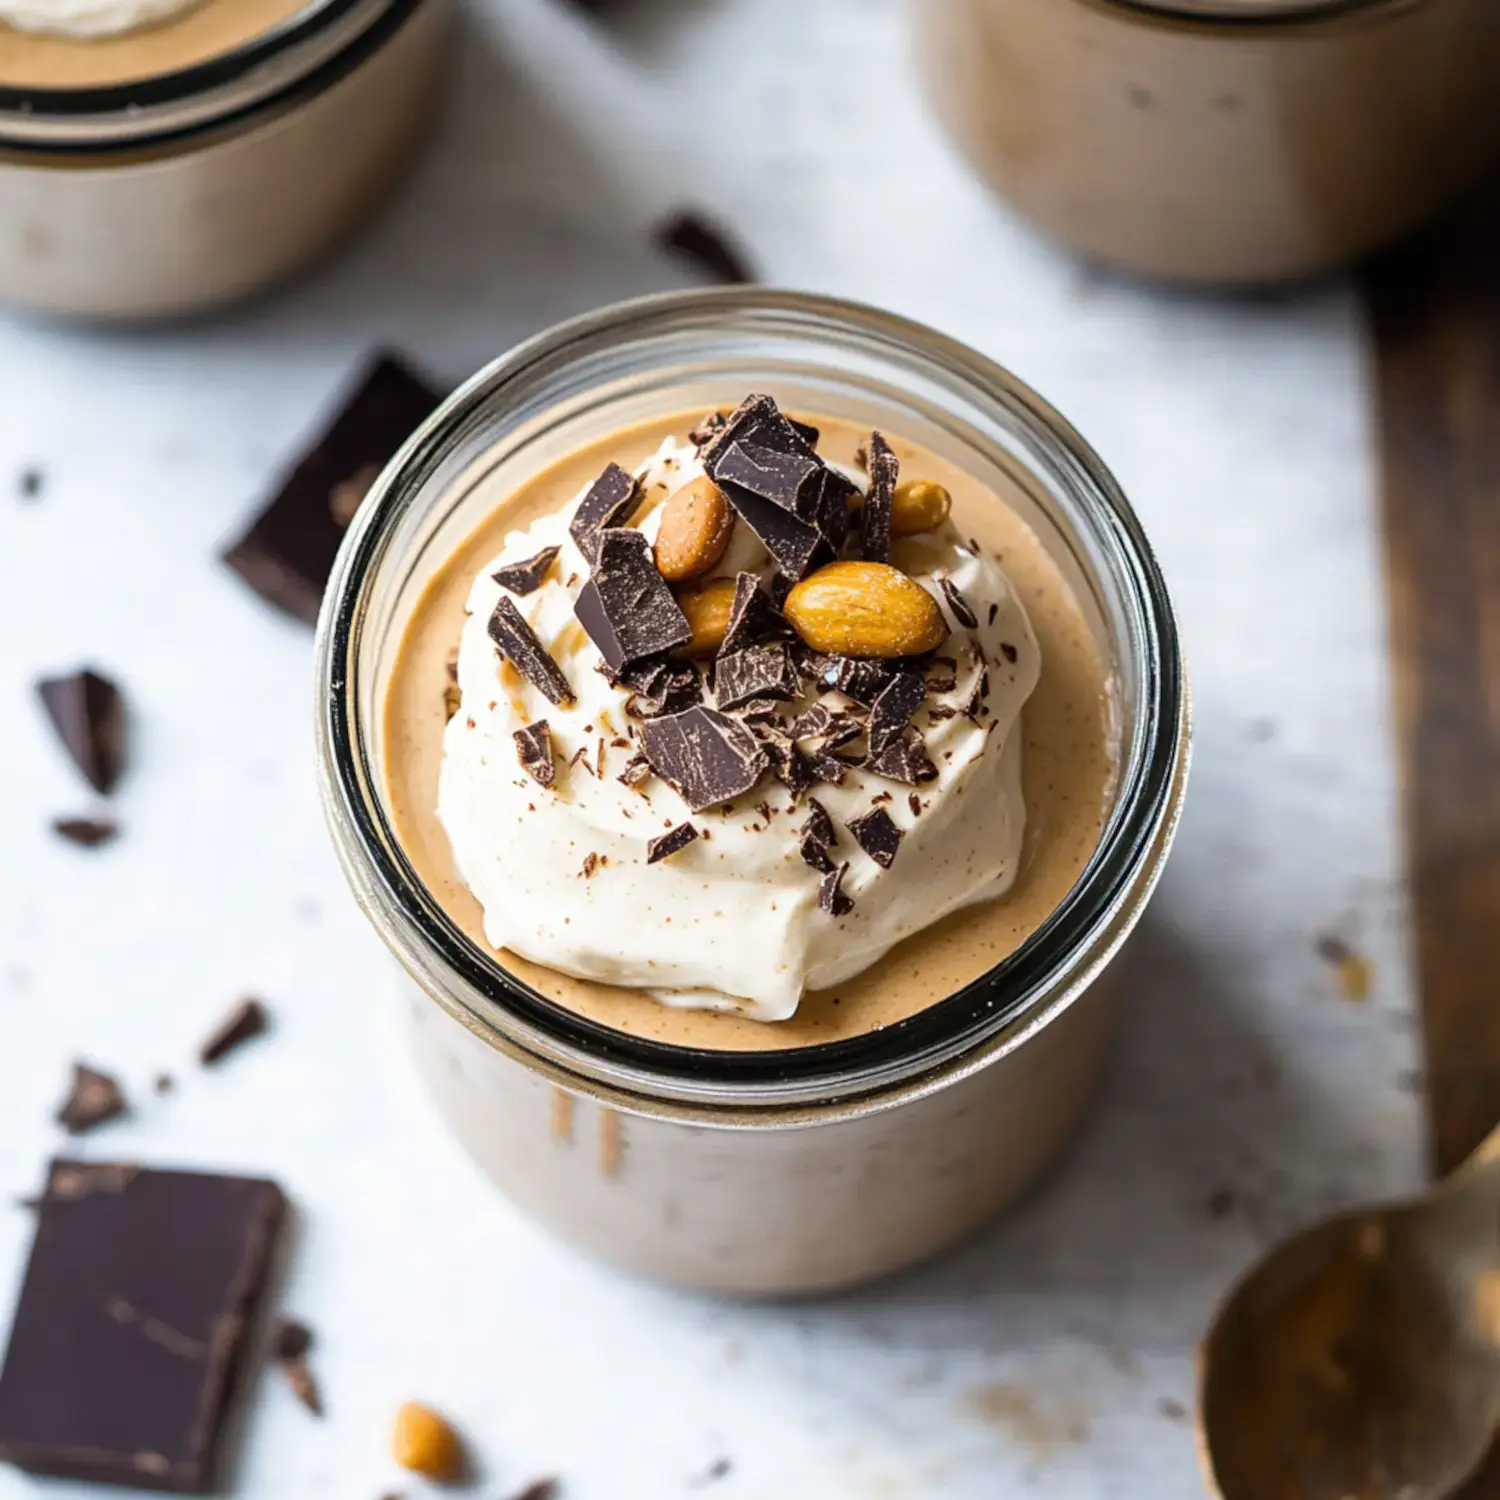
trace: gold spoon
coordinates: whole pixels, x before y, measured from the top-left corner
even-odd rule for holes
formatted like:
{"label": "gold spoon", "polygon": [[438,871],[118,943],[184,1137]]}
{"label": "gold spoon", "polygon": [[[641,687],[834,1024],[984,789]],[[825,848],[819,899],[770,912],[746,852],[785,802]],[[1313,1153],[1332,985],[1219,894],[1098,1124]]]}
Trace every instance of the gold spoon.
{"label": "gold spoon", "polygon": [[1306,1230],[1269,1252],[1231,1291],[1211,1326],[1199,1355],[1199,1439],[1211,1487],[1224,1500],[1446,1500],[1480,1466],[1500,1422],[1500,1134],[1498,1128],[1471,1159],[1421,1200],[1352,1212]]}

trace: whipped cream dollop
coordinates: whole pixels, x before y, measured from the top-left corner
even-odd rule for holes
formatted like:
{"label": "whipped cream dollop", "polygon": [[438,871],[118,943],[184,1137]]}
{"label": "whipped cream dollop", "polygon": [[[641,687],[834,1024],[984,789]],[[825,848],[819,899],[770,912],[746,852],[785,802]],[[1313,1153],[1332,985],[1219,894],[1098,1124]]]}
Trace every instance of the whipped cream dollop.
{"label": "whipped cream dollop", "polygon": [[0,0],[0,21],[20,30],[39,33],[49,33],[80,39],[94,39],[115,36],[156,25],[198,6],[203,0]]}
{"label": "whipped cream dollop", "polygon": [[[904,938],[960,907],[1003,894],[1015,880],[1025,824],[1020,714],[1039,677],[1039,649],[1023,608],[995,558],[979,554],[946,522],[937,532],[896,541],[892,560],[938,599],[953,634],[938,654],[956,662],[951,690],[932,693],[914,718],[938,775],[913,787],[852,766],[840,786],[820,782],[798,800],[772,775],[732,802],[694,814],[676,790],[655,775],[634,787],[617,779],[640,747],[639,721],[626,712],[630,691],[600,673],[601,654],[574,617],[574,601],[590,570],[568,531],[579,498],[507,537],[504,549],[474,578],[457,660],[461,705],[447,726],[437,808],[460,874],[481,905],[488,941],[567,975],[646,990],[666,1004],[733,1010],[768,1022],[792,1016],[805,989],[832,986],[869,966]],[[561,551],[544,584],[514,602],[567,677],[577,701],[556,707],[502,660],[486,626],[503,591],[492,574],[554,545]],[[668,439],[642,469],[645,516],[633,523],[654,540],[666,496],[704,473],[695,447]],[[848,866],[842,887],[854,906],[837,917],[819,906],[820,877],[799,852],[811,796],[827,809],[837,834],[829,859]],[[520,765],[514,732],[542,718],[549,723],[556,764],[556,784],[544,789]],[[880,805],[904,834],[889,869],[864,852],[845,825]],[[769,580],[774,570],[761,541],[741,522],[712,578],[750,570]],[[648,843],[686,821],[701,835],[678,854],[648,865]],[[940,585],[950,579],[977,622],[966,626]],[[848,707],[849,699],[812,685],[801,701]],[[988,673],[982,709],[967,715],[983,673]]]}

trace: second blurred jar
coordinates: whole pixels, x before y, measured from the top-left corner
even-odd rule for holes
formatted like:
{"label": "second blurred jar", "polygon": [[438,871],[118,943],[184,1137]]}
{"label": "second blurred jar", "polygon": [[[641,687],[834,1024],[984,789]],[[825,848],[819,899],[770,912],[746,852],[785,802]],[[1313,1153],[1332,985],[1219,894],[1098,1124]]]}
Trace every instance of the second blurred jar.
{"label": "second blurred jar", "polygon": [[972,0],[908,0],[914,45],[929,94],[940,115],[989,184],[1046,231],[1089,256],[1145,275],[1226,284],[1278,281],[1336,267],[1415,226],[1478,176],[1500,147],[1500,0]]}

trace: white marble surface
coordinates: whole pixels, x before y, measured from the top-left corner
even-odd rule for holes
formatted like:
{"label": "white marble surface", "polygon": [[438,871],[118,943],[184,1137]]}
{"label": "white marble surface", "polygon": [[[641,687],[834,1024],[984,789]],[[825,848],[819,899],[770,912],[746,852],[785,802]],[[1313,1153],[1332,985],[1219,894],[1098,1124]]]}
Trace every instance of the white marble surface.
{"label": "white marble surface", "polygon": [[[1366,381],[1356,307],[1343,285],[1248,302],[1161,293],[1094,276],[1034,239],[983,194],[935,132],[912,89],[896,0],[679,0],[598,32],[542,0],[491,0],[467,24],[447,116],[414,183],[356,248],[292,290],[219,322],[117,335],[0,319],[0,1196],[27,1192],[62,1139],[50,1120],[75,1054],[118,1070],[138,1104],[134,1116],[87,1139],[85,1152],[271,1171],[296,1198],[300,1227],[284,1302],[316,1324],[328,1419],[312,1421],[274,1378],[256,1388],[236,1493],[279,1500],[403,1490],[384,1453],[389,1412],[409,1395],[446,1407],[477,1442],[490,1498],[553,1471],[577,1500],[657,1500],[701,1487],[728,1497],[1192,1497],[1200,1492],[1190,1432],[1169,1403],[1189,1403],[1194,1339],[1227,1280],[1273,1237],[1331,1206],[1413,1185],[1423,1159],[1392,772]],[[297,447],[315,409],[369,344],[390,339],[454,379],[555,316],[683,278],[643,248],[641,228],[680,195],[706,202],[739,227],[770,279],[874,300],[938,325],[1008,363],[1064,408],[1116,468],[1154,535],[1180,605],[1195,677],[1199,760],[1179,850],[1145,930],[1124,1040],[1103,1101],[1067,1166],[1013,1216],[936,1266],[866,1294],[793,1308],[719,1305],[624,1281],[552,1242],[492,1197],[442,1134],[399,1054],[392,968],[346,897],[318,820],[310,761],[308,633],[266,610],[215,562],[217,544],[251,511],[273,460]],[[89,804],[29,695],[34,672],[96,660],[126,684],[134,709],[134,766],[117,799],[125,838],[93,855],[54,840],[47,819]],[[268,997],[277,1031],[209,1077],[190,1061],[203,1032],[247,988]],[[1312,942],[1318,930],[1346,932],[1376,960],[1375,997],[1361,1008],[1341,1002]],[[14,1293],[30,1219],[0,1202],[0,1315]],[[45,495],[23,501],[14,476],[32,462],[46,470]],[[43,1491],[0,1469],[0,1500]],[[148,1086],[163,1067],[180,1081],[165,1099]]]}

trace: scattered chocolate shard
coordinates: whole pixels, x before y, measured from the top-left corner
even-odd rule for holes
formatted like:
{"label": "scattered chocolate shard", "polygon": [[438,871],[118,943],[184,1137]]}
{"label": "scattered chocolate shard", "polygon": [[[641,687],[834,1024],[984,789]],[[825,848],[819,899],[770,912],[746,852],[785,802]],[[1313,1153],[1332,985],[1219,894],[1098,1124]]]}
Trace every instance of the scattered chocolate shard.
{"label": "scattered chocolate shard", "polygon": [[166,1073],[160,1073],[153,1079],[153,1092],[160,1096],[170,1093],[175,1086],[175,1081],[171,1075]]}
{"label": "scattered chocolate shard", "polygon": [[570,534],[586,560],[593,566],[600,533],[607,529],[623,527],[640,502],[640,481],[615,463],[610,463],[586,493],[570,523]]}
{"label": "scattered chocolate shard", "polygon": [[548,720],[538,720],[513,733],[519,762],[526,773],[543,788],[552,788],[557,777],[549,724]]}
{"label": "scattered chocolate shard", "polygon": [[952,613],[960,624],[971,629],[977,627],[977,618],[964,596],[946,573],[939,580],[940,587]]}
{"label": "scattered chocolate shard", "polygon": [[822,803],[815,799],[809,799],[809,815],[803,826],[802,831],[805,835],[814,838],[826,848],[832,848],[837,842],[836,829],[831,817]]}
{"label": "scattered chocolate shard", "polygon": [[612,527],[598,533],[593,573],[575,601],[575,615],[599,650],[608,669],[617,673],[641,658],[658,655],[686,643],[693,634],[684,613],[655,565],[651,544],[641,531]]}
{"label": "scattered chocolate shard", "polygon": [[113,818],[101,817],[56,818],[51,825],[56,835],[85,848],[95,848],[113,841],[119,834],[119,825]]}
{"label": "scattered chocolate shard", "polygon": [[556,1500],[561,1493],[560,1481],[554,1477],[547,1477],[532,1482],[514,1496],[512,1500]]}
{"label": "scattered chocolate shard", "polygon": [[284,1361],[305,1358],[312,1346],[312,1331],[307,1325],[289,1317],[283,1316],[277,1318],[273,1331],[272,1346],[275,1359]]}
{"label": "scattered chocolate shard", "polygon": [[896,663],[886,659],[838,657],[831,659],[831,667],[825,675],[826,685],[836,689],[866,707],[870,707],[895,677],[900,669]]}
{"label": "scattered chocolate shard", "polygon": [[599,866],[600,858],[597,852],[592,851],[585,856],[580,873],[583,878],[587,879],[592,877]]}
{"label": "scattered chocolate shard", "polygon": [[894,492],[899,478],[899,462],[883,435],[876,431],[871,434],[868,446],[867,469],[870,481],[863,504],[861,530],[861,550],[865,560],[889,564],[891,554],[891,521]]}
{"label": "scattered chocolate shard", "polygon": [[870,752],[875,755],[887,748],[902,732],[925,699],[927,687],[921,675],[913,671],[897,673],[875,699],[871,707],[868,724],[868,739]]}
{"label": "scattered chocolate shard", "polygon": [[988,607],[987,622],[988,626],[993,626],[998,615],[1000,605],[996,602],[991,602]]}
{"label": "scattered chocolate shard", "polygon": [[18,478],[18,490],[23,499],[33,500],[40,497],[45,487],[45,476],[41,470],[33,466],[28,466],[21,471]]}
{"label": "scattered chocolate shard", "polygon": [[688,434],[689,440],[694,446],[700,449],[706,448],[715,440],[728,424],[729,413],[721,411],[714,411],[705,415]]}
{"label": "scattered chocolate shard", "polygon": [[807,760],[815,779],[833,785],[842,785],[850,768],[846,762],[826,749],[818,747],[807,753]]}
{"label": "scattered chocolate shard", "polygon": [[935,779],[939,772],[927,754],[923,736],[915,727],[908,725],[895,740],[880,752],[865,758],[864,768],[878,775],[908,785],[916,785]]}
{"label": "scattered chocolate shard", "polygon": [[206,1066],[215,1064],[247,1042],[269,1030],[269,1018],[265,1008],[259,1000],[253,997],[246,997],[237,1004],[202,1045],[199,1054],[200,1062]]}
{"label": "scattered chocolate shard", "polygon": [[985,704],[989,691],[988,669],[982,666],[971,684],[969,692],[959,710],[977,724],[986,711]]}
{"label": "scattered chocolate shard", "polygon": [[847,862],[824,873],[820,882],[819,893],[819,906],[825,912],[836,917],[846,915],[853,907],[853,900],[842,891],[842,881],[849,867]]}
{"label": "scattered chocolate shard", "polygon": [[413,430],[430,415],[442,398],[429,382],[392,354],[382,354],[368,367],[359,384],[314,446],[281,478],[277,491],[242,538],[223,553],[224,561],[267,601],[307,622],[314,624],[333,562],[344,533],[333,497],[340,487],[356,485],[362,472],[382,470]]}
{"label": "scattered chocolate shard", "polygon": [[75,1061],[68,1094],[55,1116],[56,1120],[71,1135],[83,1134],[125,1113],[128,1107],[117,1080],[110,1075]]}
{"label": "scattered chocolate shard", "polygon": [[123,769],[125,744],[125,714],[122,693],[113,681],[88,668],[67,676],[40,679],[35,687],[59,738],[89,785],[105,796],[115,788]]}
{"label": "scattered chocolate shard", "polygon": [[957,684],[957,661],[950,657],[934,657],[930,663],[926,682],[929,693],[939,694],[953,691]]}
{"label": "scattered chocolate shard", "polygon": [[817,429],[793,422],[782,413],[772,397],[762,394],[753,394],[746,397],[726,419],[703,456],[704,468],[718,482],[717,468],[733,445],[743,441],[782,452],[816,458]]}
{"label": "scattered chocolate shard", "polygon": [[884,806],[874,806],[871,810],[845,825],[867,855],[883,868],[889,869],[893,863],[904,833],[890,817]]}
{"label": "scattered chocolate shard", "polygon": [[734,654],[749,646],[773,637],[790,635],[790,627],[785,618],[772,603],[754,573],[745,571],[736,574],[735,589],[724,639],[717,654],[721,657]]}
{"label": "scattered chocolate shard", "polygon": [[923,810],[923,805],[919,796],[915,791],[908,794],[908,805],[913,817],[919,817]]}
{"label": "scattered chocolate shard", "polygon": [[285,1218],[285,1199],[276,1184],[265,1180],[59,1160],[52,1164],[0,1382],[0,1459],[33,1474],[195,1494],[218,1489],[218,1463],[234,1378],[244,1361],[254,1314],[268,1282],[274,1244]]}
{"label": "scattered chocolate shard", "polygon": [[494,581],[513,594],[524,597],[534,592],[541,584],[550,570],[561,549],[556,546],[549,546],[527,559],[499,569],[493,576]]}
{"label": "scattered chocolate shard", "polygon": [[783,641],[771,644],[748,646],[730,655],[718,657],[715,664],[715,696],[719,709],[733,709],[758,699],[790,701],[798,695],[799,685],[788,648]]}
{"label": "scattered chocolate shard", "polygon": [[793,659],[800,676],[812,682],[830,686],[831,682],[825,684],[825,677],[832,671],[834,659],[810,647],[799,638],[794,638],[792,642]]}
{"label": "scattered chocolate shard", "polygon": [[572,704],[575,696],[565,676],[510,597],[501,596],[488,623],[488,634],[502,654],[526,680],[556,706]]}
{"label": "scattered chocolate shard", "polygon": [[715,477],[721,488],[732,484],[747,493],[772,503],[807,521],[815,522],[822,497],[822,475],[826,468],[815,454],[789,453],[742,440],[732,445],[717,462]]}
{"label": "scattered chocolate shard", "polygon": [[636,786],[644,782],[652,773],[651,765],[645,754],[637,753],[628,760],[617,780],[628,786]]}
{"label": "scattered chocolate shard", "polygon": [[1000,649],[1002,654],[1008,663],[1013,664],[1018,660],[1018,650],[1013,644],[1006,642],[1001,642]]}
{"label": "scattered chocolate shard", "polygon": [[778,720],[780,704],[777,699],[767,697],[763,698],[753,698],[738,706],[738,717],[753,725],[764,724],[773,724]]}
{"label": "scattered chocolate shard", "polygon": [[850,530],[851,501],[859,495],[858,488],[841,473],[826,466],[821,475],[821,487],[814,518],[834,552],[839,553]]}
{"label": "scattered chocolate shard", "polygon": [[646,720],[642,728],[643,747],[655,772],[678,790],[695,813],[725,802],[754,788],[767,768],[767,753],[749,727],[716,710],[699,705],[679,713]]}
{"label": "scattered chocolate shard", "polygon": [[763,544],[779,570],[791,581],[796,582],[833,559],[833,548],[814,522],[802,519],[779,505],[727,481],[721,487],[739,516]]}
{"label": "scattered chocolate shard", "polygon": [[811,766],[792,740],[773,726],[756,724],[755,731],[766,752],[773,774],[789,791],[795,803],[815,781]]}
{"label": "scattered chocolate shard", "polygon": [[820,874],[825,875],[833,870],[833,863],[828,852],[828,845],[809,834],[804,833],[799,844],[799,853],[804,862]]}
{"label": "scattered chocolate shard", "polygon": [[691,823],[683,822],[670,831],[648,841],[646,864],[653,864],[670,857],[685,848],[699,837],[698,831]]}
{"label": "scattered chocolate shard", "polygon": [[715,282],[727,285],[750,283],[758,280],[742,248],[735,243],[726,229],[699,210],[685,208],[656,225],[652,236],[654,243],[664,252],[676,255],[689,262]]}

